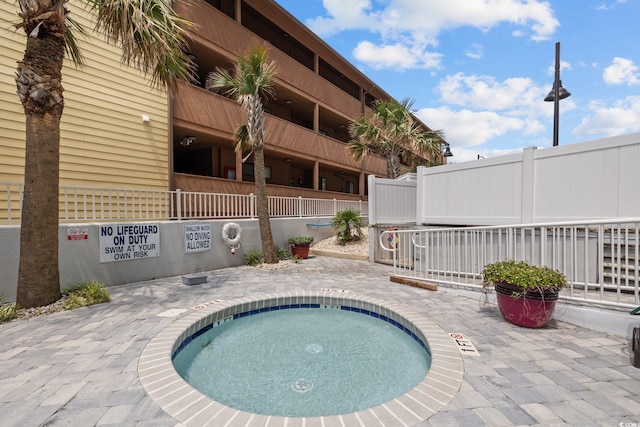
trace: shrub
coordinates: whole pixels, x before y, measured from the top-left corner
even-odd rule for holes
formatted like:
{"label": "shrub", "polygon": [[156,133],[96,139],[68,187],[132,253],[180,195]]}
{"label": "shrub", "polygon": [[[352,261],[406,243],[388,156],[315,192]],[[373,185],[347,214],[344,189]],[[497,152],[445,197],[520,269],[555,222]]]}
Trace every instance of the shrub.
{"label": "shrub", "polygon": [[288,248],[281,248],[277,250],[277,256],[280,260],[284,260],[291,259],[292,257],[291,253]]}
{"label": "shrub", "polygon": [[349,208],[338,212],[332,220],[332,227],[337,233],[338,243],[344,246],[347,242],[360,240],[364,236],[361,228],[365,226],[365,221],[360,212]]}
{"label": "shrub", "polygon": [[256,266],[264,262],[264,255],[262,251],[253,250],[246,253],[243,258],[246,265],[251,266]]}
{"label": "shrub", "polygon": [[290,246],[301,245],[310,244],[313,242],[314,238],[313,236],[296,236],[288,239],[288,243]]}
{"label": "shrub", "polygon": [[16,318],[18,314],[18,309],[16,303],[5,303],[0,305],[0,324],[8,322]]}
{"label": "shrub", "polygon": [[567,285],[566,277],[561,273],[549,267],[543,267],[531,265],[525,261],[516,262],[515,260],[508,260],[486,265],[483,270],[483,285],[487,287],[501,282],[519,286],[526,289],[558,289]]}
{"label": "shrub", "polygon": [[110,301],[109,293],[106,287],[94,281],[84,282],[74,286],[64,291],[63,295],[67,297],[63,305],[63,309],[70,310],[76,308],[97,304]]}

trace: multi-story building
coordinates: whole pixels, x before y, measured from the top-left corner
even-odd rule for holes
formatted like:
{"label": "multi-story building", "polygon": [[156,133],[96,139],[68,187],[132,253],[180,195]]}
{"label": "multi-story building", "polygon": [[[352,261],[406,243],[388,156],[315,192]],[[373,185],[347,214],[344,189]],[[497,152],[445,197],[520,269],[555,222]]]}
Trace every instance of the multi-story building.
{"label": "multi-story building", "polygon": [[[124,188],[177,189],[193,191],[246,194],[254,191],[252,156],[234,152],[233,133],[245,116],[236,101],[203,88],[208,73],[219,67],[231,68],[238,54],[255,45],[269,46],[269,59],[277,62],[278,72],[275,82],[275,98],[267,100],[265,155],[269,195],[359,199],[366,195],[366,175],[386,176],[386,160],[372,155],[357,163],[347,151],[348,125],[354,118],[366,113],[375,99],[390,98],[387,94],[273,0],[193,0],[175,4],[177,12],[196,23],[190,31],[190,53],[198,68],[198,81],[181,84],[173,98],[148,86],[148,81],[135,70],[120,65],[118,49],[94,35],[79,38],[88,63],[80,69],[67,62],[63,73],[66,101],[61,127],[61,184]],[[0,116],[0,181],[21,181],[24,161],[24,116],[15,92],[14,69],[24,50],[25,35],[5,29],[0,34]],[[81,4],[72,0],[69,5],[74,17],[88,28],[92,28],[91,17]],[[3,2],[0,6],[2,22],[13,22],[18,5]]]}

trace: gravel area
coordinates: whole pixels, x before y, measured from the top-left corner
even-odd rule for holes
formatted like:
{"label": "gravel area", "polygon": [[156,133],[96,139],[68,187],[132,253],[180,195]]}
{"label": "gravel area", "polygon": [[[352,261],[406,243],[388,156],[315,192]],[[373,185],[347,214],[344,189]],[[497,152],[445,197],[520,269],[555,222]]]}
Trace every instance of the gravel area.
{"label": "gravel area", "polygon": [[[332,252],[351,255],[368,256],[368,229],[362,228],[363,238],[358,241],[352,241],[343,246],[338,243],[335,235],[321,241],[316,242],[311,245],[311,249],[313,249],[325,252]],[[304,262],[304,260],[295,261],[291,260],[282,260],[276,264],[261,264],[255,267],[265,270],[283,270],[297,265],[297,263]]]}
{"label": "gravel area", "polygon": [[310,248],[330,252],[335,252],[354,255],[368,256],[368,229],[363,227],[362,231],[364,236],[361,240],[349,242],[343,246],[337,243],[336,235],[313,244]]}

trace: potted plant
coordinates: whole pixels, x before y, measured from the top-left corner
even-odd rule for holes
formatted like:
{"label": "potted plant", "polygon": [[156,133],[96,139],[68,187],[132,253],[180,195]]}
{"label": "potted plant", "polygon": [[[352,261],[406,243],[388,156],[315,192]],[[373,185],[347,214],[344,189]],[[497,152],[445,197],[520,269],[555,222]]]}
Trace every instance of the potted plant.
{"label": "potted plant", "polygon": [[294,258],[307,259],[309,252],[310,244],[313,242],[314,238],[313,236],[296,236],[288,239],[288,243],[291,248],[292,255]]}
{"label": "potted plant", "polygon": [[508,322],[521,326],[531,328],[539,328],[546,325],[553,313],[560,289],[567,285],[567,280],[563,274],[551,268],[532,265],[524,261],[506,260],[487,265],[483,268],[483,284],[484,288],[495,287],[498,306],[502,315]]}

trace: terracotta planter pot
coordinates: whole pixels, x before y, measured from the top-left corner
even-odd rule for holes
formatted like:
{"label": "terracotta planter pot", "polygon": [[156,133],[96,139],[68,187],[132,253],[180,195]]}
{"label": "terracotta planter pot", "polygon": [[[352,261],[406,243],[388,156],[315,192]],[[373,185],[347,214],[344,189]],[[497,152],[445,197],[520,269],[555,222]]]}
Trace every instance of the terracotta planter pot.
{"label": "terracotta planter pot", "polygon": [[[558,291],[546,290],[541,293],[535,290],[530,290],[525,293],[521,287],[505,283],[497,283],[495,287],[498,305],[501,313],[505,320],[516,325],[529,328],[541,328],[547,324],[553,314],[558,296]],[[519,294],[517,298],[513,297],[514,293]]]}
{"label": "terracotta planter pot", "polygon": [[302,259],[307,259],[309,254],[310,244],[298,244],[291,246],[292,257],[293,256]]}

